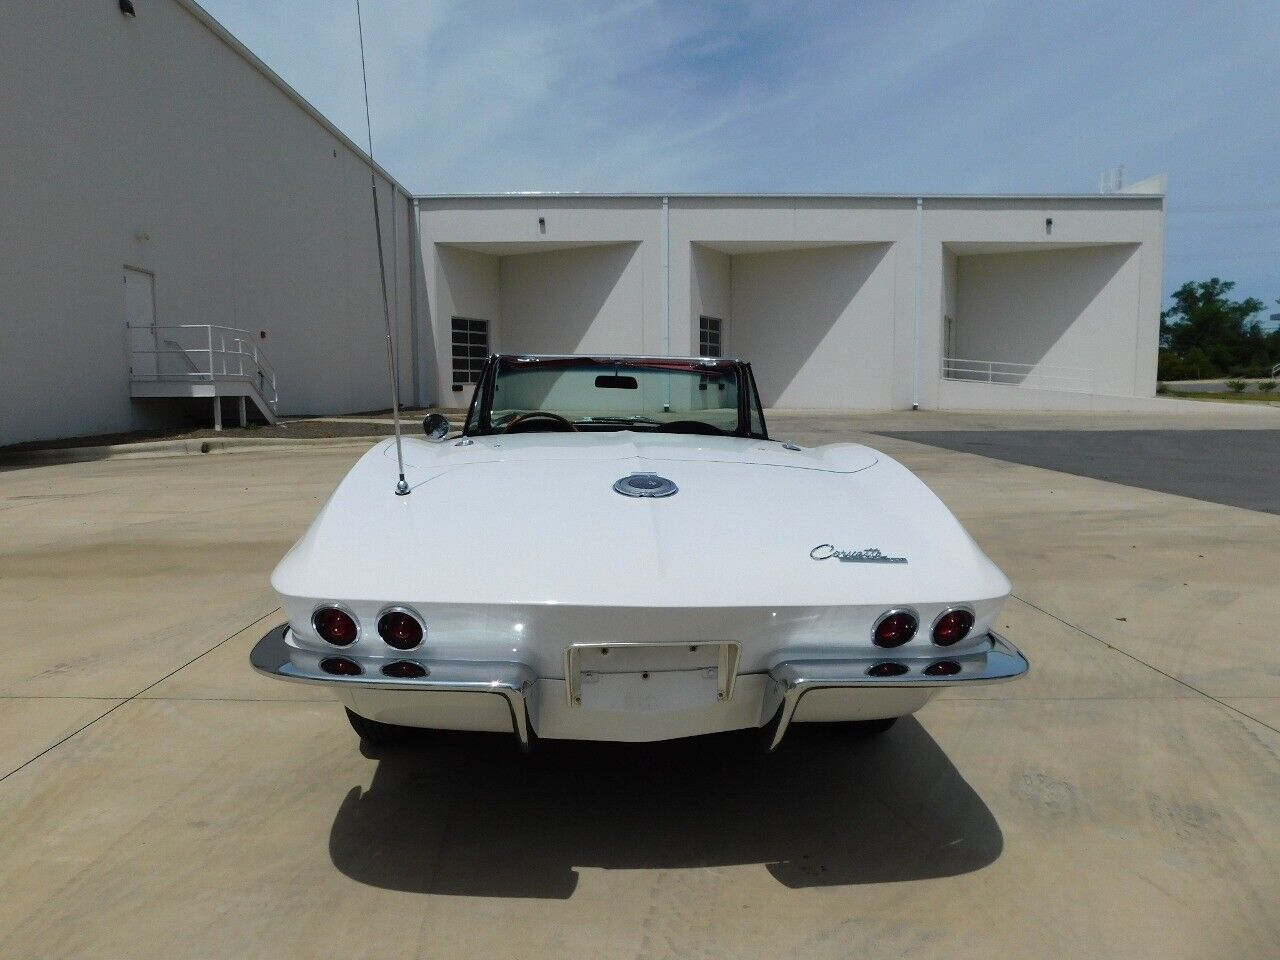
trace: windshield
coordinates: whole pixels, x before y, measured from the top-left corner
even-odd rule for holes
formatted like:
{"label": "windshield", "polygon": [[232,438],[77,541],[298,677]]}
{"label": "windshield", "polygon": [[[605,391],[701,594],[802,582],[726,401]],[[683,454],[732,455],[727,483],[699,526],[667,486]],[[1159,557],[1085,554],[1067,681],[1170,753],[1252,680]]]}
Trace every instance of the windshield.
{"label": "windshield", "polygon": [[615,360],[595,358],[538,358],[496,357],[483,384],[483,409],[473,411],[476,432],[523,432],[537,430],[607,430],[630,429],[658,432],[747,435],[751,425],[743,423],[744,398],[753,396],[741,365],[733,362],[689,360]]}

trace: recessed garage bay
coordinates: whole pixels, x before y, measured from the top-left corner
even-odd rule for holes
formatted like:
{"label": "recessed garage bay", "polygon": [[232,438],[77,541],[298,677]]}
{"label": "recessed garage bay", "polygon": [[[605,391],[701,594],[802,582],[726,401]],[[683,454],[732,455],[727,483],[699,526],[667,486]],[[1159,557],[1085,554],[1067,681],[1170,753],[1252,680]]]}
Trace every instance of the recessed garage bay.
{"label": "recessed garage bay", "polygon": [[417,211],[426,287],[418,361],[422,393],[452,406],[469,402],[470,382],[450,351],[450,330],[459,317],[485,321],[487,349],[500,352],[737,356],[752,362],[765,406],[788,409],[875,410],[920,408],[1145,410],[1169,405],[1154,398],[1163,209],[1159,194],[1085,197],[969,197],[554,195],[419,198]]}

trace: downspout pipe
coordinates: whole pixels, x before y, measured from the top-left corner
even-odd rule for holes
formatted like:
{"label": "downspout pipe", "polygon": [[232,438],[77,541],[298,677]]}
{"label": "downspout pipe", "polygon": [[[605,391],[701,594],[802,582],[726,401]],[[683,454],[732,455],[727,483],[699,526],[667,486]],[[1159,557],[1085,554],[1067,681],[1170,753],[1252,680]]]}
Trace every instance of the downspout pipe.
{"label": "downspout pipe", "polygon": [[418,224],[419,213],[419,200],[415,197],[411,198],[405,197],[409,215],[408,234],[408,247],[406,260],[409,271],[409,304],[412,389],[415,405],[420,407],[425,404],[422,396],[419,317],[419,295],[417,261],[421,254],[421,247]]}
{"label": "downspout pipe", "polygon": [[[400,206],[402,195],[395,185],[390,184],[392,240],[391,252],[392,262],[392,302],[397,360],[399,366],[402,343],[400,286],[399,282]],[[402,371],[397,368],[397,376]]]}
{"label": "downspout pipe", "polygon": [[919,409],[920,397],[920,367],[923,283],[923,228],[924,198],[918,197],[915,202],[914,245],[914,296],[911,409],[915,411]]}
{"label": "downspout pipe", "polygon": [[671,292],[670,275],[671,271],[670,254],[670,208],[669,197],[662,197],[662,235],[664,290],[664,346],[663,353],[668,356],[672,355],[671,346]]}

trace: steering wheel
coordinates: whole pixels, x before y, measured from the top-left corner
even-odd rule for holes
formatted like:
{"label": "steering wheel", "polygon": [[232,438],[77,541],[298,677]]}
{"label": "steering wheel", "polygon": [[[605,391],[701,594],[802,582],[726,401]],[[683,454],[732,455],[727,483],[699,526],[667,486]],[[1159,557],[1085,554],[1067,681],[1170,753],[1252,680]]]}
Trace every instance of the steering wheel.
{"label": "steering wheel", "polygon": [[576,432],[576,427],[571,421],[561,415],[546,411],[531,411],[515,416],[503,429],[503,434],[510,433],[528,432],[524,425],[537,420],[546,420],[558,425],[559,429],[552,432]]}

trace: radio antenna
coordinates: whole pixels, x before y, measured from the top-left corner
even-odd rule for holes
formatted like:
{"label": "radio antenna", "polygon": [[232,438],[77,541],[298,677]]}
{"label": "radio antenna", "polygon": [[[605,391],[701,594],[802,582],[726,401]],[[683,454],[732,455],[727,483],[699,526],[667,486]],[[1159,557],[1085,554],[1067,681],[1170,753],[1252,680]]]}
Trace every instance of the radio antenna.
{"label": "radio antenna", "polygon": [[[405,477],[401,438],[398,367],[389,309],[389,301],[386,283],[386,275],[374,159],[364,40],[360,0],[356,0],[357,19],[368,144],[375,230],[378,253],[378,262],[392,393],[394,434],[398,469],[398,478],[395,488],[396,495],[401,496],[409,494],[411,489]],[[394,209],[394,187],[392,193]]]}

